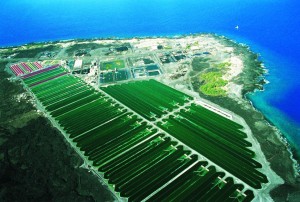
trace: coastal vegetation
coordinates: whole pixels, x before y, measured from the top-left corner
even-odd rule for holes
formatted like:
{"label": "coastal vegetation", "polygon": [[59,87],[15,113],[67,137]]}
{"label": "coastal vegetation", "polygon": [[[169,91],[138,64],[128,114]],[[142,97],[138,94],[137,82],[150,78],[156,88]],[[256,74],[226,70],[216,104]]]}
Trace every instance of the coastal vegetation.
{"label": "coastal vegetation", "polygon": [[218,63],[213,60],[209,57],[195,57],[192,61],[192,66],[193,72],[191,72],[192,82],[194,86],[194,89],[198,89],[198,91],[206,95],[213,96],[224,96],[226,95],[226,91],[224,87],[228,84],[228,81],[222,78],[224,74],[231,65],[231,63],[229,62],[224,62]]}
{"label": "coastal vegetation", "polygon": [[199,79],[201,83],[203,83],[198,90],[204,94],[212,96],[225,96],[226,94],[226,90],[222,89],[227,85],[228,81],[224,80],[222,77],[223,74],[220,72],[207,72],[209,73],[204,73],[200,74]]}
{"label": "coastal vegetation", "polygon": [[249,50],[249,47],[246,46],[241,44],[236,44],[235,42],[223,37],[217,37],[217,38],[220,42],[222,44],[227,47],[234,47],[233,52],[236,55],[241,55],[243,59],[244,67],[243,71],[239,76],[236,82],[243,85],[242,94],[244,95],[249,92],[252,92],[257,89],[262,90],[265,83],[264,76],[262,76],[266,73],[266,69],[262,66],[262,62],[259,59],[259,54],[254,53]]}
{"label": "coastal vegetation", "polygon": [[223,69],[224,70],[225,69],[226,71],[226,67],[227,68],[232,65],[231,64],[230,62],[222,62],[224,63],[215,64],[215,67],[219,69]]}

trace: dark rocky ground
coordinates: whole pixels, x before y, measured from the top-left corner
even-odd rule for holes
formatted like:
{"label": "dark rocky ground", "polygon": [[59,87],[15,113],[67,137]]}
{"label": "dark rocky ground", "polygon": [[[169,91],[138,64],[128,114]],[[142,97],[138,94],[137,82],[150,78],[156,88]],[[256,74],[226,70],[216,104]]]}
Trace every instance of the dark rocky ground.
{"label": "dark rocky ground", "polygon": [[97,177],[85,169],[79,167],[83,162],[79,156],[70,147],[58,130],[52,127],[50,123],[47,119],[36,114],[23,120],[27,122],[22,124],[18,127],[13,124],[14,120],[33,110],[33,106],[23,100],[16,102],[14,96],[23,92],[22,86],[17,83],[13,83],[5,79],[10,76],[4,70],[5,62],[0,62],[0,95],[1,99],[0,112],[0,201],[100,201],[112,201],[113,198],[110,192],[99,182]]}

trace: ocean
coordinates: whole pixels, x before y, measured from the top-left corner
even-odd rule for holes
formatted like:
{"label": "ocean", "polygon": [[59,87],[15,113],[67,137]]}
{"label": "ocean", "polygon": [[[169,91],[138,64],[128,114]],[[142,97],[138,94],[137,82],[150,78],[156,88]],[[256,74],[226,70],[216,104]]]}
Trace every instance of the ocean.
{"label": "ocean", "polygon": [[[240,43],[244,43],[250,46],[251,50],[260,54],[260,58],[269,71],[265,78],[270,82],[265,87],[264,91],[256,92],[248,96],[254,106],[264,114],[266,118],[279,128],[293,146],[297,148],[298,154],[300,154],[300,73],[299,69],[300,61],[299,55],[300,51],[300,16],[299,12],[300,2],[295,0],[287,0],[283,1],[275,0],[217,0],[213,1],[199,0],[100,0],[6,0],[0,2],[0,46],[20,45],[26,43],[81,38],[120,37],[165,36],[174,36],[193,33],[215,33],[219,35],[224,35]],[[239,29],[234,28],[238,25]]]}

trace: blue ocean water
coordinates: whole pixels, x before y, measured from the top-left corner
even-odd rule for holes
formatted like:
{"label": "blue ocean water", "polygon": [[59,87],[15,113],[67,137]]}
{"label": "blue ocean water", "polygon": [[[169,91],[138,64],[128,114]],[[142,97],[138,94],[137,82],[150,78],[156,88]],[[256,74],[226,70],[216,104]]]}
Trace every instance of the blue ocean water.
{"label": "blue ocean water", "polygon": [[[262,111],[267,118],[283,132],[300,153],[300,72],[298,67],[300,63],[300,29],[300,16],[299,12],[300,2],[295,0],[246,0],[242,1],[236,0],[218,0],[212,1],[198,0],[84,0],[8,0],[0,2],[0,46],[17,45],[31,42],[78,38],[109,37],[164,36],[194,33],[214,33],[227,36],[239,42],[248,44],[254,52],[261,53],[261,58],[270,72],[266,79],[271,82],[265,86],[265,91],[255,93],[249,96],[256,108]],[[239,31],[233,28],[239,24]]]}

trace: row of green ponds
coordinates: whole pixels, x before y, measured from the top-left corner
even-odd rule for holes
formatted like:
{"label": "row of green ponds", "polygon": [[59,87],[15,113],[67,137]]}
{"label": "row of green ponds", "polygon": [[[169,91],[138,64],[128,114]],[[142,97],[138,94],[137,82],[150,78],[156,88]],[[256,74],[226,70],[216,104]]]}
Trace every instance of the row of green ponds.
{"label": "row of green ponds", "polygon": [[147,80],[149,81],[131,82],[120,85],[116,85],[100,88],[118,100],[141,115],[149,120],[154,121],[158,118],[165,114],[183,105],[190,100],[192,100],[192,97],[180,92],[173,89],[154,80]]}
{"label": "row of green ponds", "polygon": [[[225,172],[220,172],[206,161],[199,160],[198,157],[165,134],[160,132],[140,117],[130,112],[103,93],[95,90],[79,79],[70,75],[65,75],[58,78],[43,82],[30,88],[33,93],[45,109],[67,134],[72,141],[83,153],[90,162],[107,181],[110,186],[123,197],[128,198],[129,201],[139,201],[143,200],[152,201],[251,201],[254,197],[253,192],[244,188],[242,184],[236,183],[231,177],[225,176]],[[131,101],[129,106],[145,117],[151,119],[151,112],[160,117],[165,112],[164,108],[171,110],[176,108],[177,104],[181,105],[191,98],[160,83],[154,81],[150,81],[142,84],[146,89],[143,94],[143,98],[139,98],[139,93],[135,92],[127,95]],[[233,122],[227,128],[223,138],[240,150],[242,157],[251,158],[255,154],[244,148],[251,145],[244,140],[245,134],[241,132],[232,133],[231,138],[225,137],[227,133],[237,130],[241,127]],[[181,122],[175,123],[178,119],[170,117],[166,122],[178,127],[182,137],[186,137]],[[170,126],[165,129],[178,139],[192,147],[191,142],[177,137],[176,128]],[[116,91],[123,95],[122,85],[111,89],[113,93]],[[136,85],[123,84],[128,91]],[[159,101],[159,97],[162,93],[169,97]],[[182,117],[188,116],[189,112],[179,112]],[[229,139],[234,137],[237,141],[233,144]],[[226,119],[221,119],[220,123],[226,125]],[[211,150],[219,152],[214,145]],[[157,111],[156,102],[161,106]],[[47,79],[47,76],[43,77],[41,72],[40,78]],[[116,98],[122,102],[127,99]],[[28,87],[32,82],[25,82]],[[148,101],[147,94],[152,97]],[[159,126],[165,128],[166,123]],[[142,108],[133,108],[137,105]],[[34,76],[30,81],[35,81]],[[190,139],[187,133],[186,139]],[[221,140],[218,146],[222,145]]]}
{"label": "row of green ponds", "polygon": [[55,78],[60,75],[66,74],[67,72],[64,68],[60,67],[52,69],[48,70],[46,69],[48,68],[39,71],[44,71],[40,74],[38,74],[28,78],[24,79],[24,83],[29,86],[32,86],[49,80]]}

